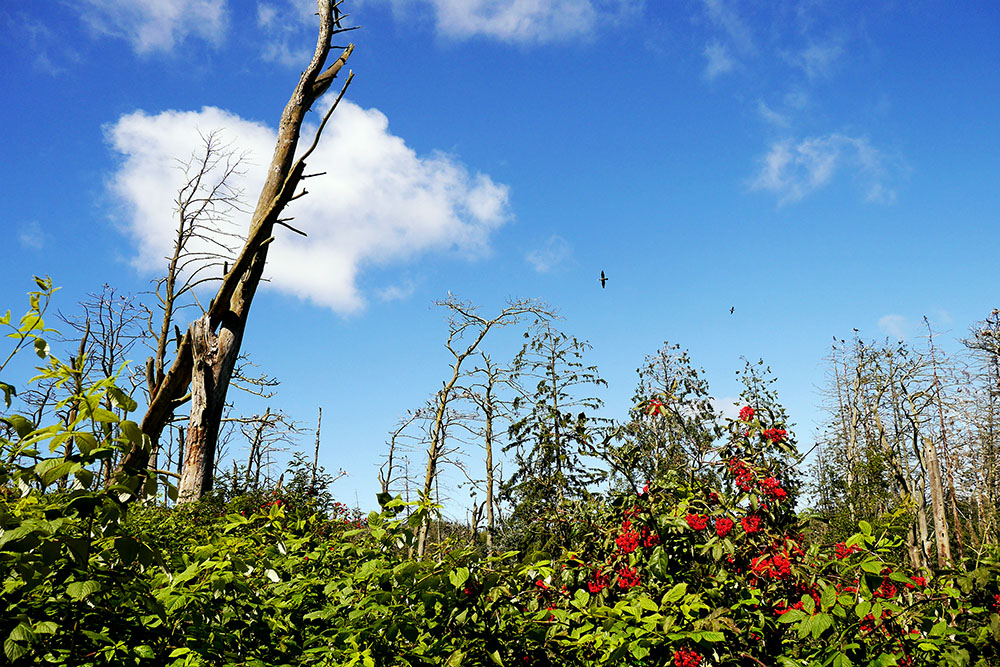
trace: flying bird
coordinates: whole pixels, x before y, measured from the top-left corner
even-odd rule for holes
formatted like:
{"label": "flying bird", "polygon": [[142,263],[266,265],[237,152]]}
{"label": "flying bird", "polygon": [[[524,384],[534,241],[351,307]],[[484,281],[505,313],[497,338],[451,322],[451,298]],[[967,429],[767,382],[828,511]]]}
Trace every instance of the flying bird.
{"label": "flying bird", "polygon": [[601,274],[599,280],[603,289],[606,287],[607,278],[604,271],[602,269]]}
{"label": "flying bird", "polygon": [[735,308],[733,305],[730,310],[730,313],[731,315],[734,314]]}

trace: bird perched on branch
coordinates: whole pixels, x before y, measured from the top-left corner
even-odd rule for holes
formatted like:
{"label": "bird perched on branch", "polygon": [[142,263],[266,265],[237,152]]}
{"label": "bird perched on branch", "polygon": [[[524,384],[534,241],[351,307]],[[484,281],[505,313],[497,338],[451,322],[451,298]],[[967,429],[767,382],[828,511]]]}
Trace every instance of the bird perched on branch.
{"label": "bird perched on branch", "polygon": [[599,280],[603,289],[606,287],[607,278],[604,271],[602,269],[601,274]]}

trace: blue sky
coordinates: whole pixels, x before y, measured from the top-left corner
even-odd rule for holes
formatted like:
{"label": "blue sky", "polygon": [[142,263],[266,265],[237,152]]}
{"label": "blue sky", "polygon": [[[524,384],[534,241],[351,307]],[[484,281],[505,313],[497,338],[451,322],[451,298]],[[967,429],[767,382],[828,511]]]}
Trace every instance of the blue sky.
{"label": "blue sky", "polygon": [[[420,406],[447,374],[444,313],[430,304],[451,292],[495,314],[508,297],[537,297],[561,310],[562,329],[594,345],[589,358],[611,386],[599,392],[609,416],[625,416],[641,361],[667,339],[689,349],[723,404],[740,391],[734,376],[743,356],[768,362],[806,450],[819,420],[825,356],[833,336],[902,337],[916,342],[924,314],[942,331],[946,348],[996,306],[1000,149],[1000,10],[986,2],[955,8],[942,2],[656,2],[652,0],[357,0],[345,6],[361,29],[349,35],[358,46],[349,64],[357,76],[310,166],[329,172],[291,212],[309,239],[280,234],[272,250],[271,281],[255,301],[244,349],[282,384],[271,405],[310,425],[324,407],[322,464],[350,472],[334,486],[341,499],[370,508],[387,433],[406,411]],[[50,275],[62,287],[57,304],[64,311],[105,283],[138,294],[163,267],[179,173],[171,164],[198,148],[198,132],[217,130],[247,157],[246,198],[254,202],[277,120],[315,41],[310,0],[83,0],[75,3],[11,0],[0,11],[5,161],[0,166],[4,211],[2,307],[20,310],[34,274]],[[502,358],[516,341],[505,334],[485,345]],[[263,403],[237,397],[241,412],[263,411]],[[596,281],[601,269],[610,277],[606,290]]]}

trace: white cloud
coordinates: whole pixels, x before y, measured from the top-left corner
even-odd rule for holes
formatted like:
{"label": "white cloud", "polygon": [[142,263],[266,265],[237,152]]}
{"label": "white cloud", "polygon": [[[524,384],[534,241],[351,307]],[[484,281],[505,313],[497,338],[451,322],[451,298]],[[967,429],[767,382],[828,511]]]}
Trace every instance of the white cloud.
{"label": "white cloud", "polygon": [[416,284],[411,280],[407,280],[402,283],[377,289],[376,293],[381,300],[386,301],[393,301],[404,300],[412,296],[416,289]]}
{"label": "white cloud", "polygon": [[758,113],[763,120],[769,124],[778,127],[788,127],[790,123],[788,117],[774,110],[761,100],[758,100]]}
{"label": "white cloud", "polygon": [[145,54],[157,51],[171,51],[176,43],[184,41],[188,36],[195,36],[217,45],[223,41],[227,26],[226,0],[82,0],[78,8],[86,23],[99,32],[128,40],[138,53]]}
{"label": "white cloud", "polygon": [[[287,0],[281,7],[265,2],[257,2],[257,23],[264,33],[261,56],[263,60],[301,69],[305,67],[312,55],[315,29],[317,24],[315,3],[307,0]],[[308,30],[313,31],[312,40],[305,36]]]}
{"label": "white cloud", "polygon": [[878,321],[878,328],[888,335],[899,340],[905,340],[909,337],[909,333],[912,329],[912,325],[905,317],[895,314],[888,314],[881,317]]}
{"label": "white cloud", "polygon": [[541,273],[547,273],[558,267],[570,258],[572,254],[572,249],[569,243],[559,235],[553,234],[543,245],[528,252],[525,257],[526,261],[531,264],[535,271]]}
{"label": "white cloud", "polygon": [[793,64],[803,70],[809,78],[816,78],[830,74],[836,62],[845,51],[839,43],[829,43],[827,44],[812,44],[792,57]]}
{"label": "white cloud", "polygon": [[724,0],[703,0],[703,4],[710,20],[725,33],[733,45],[739,52],[747,54],[754,52],[754,42],[750,30],[734,8],[728,6]]}
{"label": "white cloud", "polygon": [[18,241],[25,249],[36,250],[42,249],[45,243],[46,236],[41,227],[37,221],[31,221],[22,225],[18,233]]}
{"label": "white cloud", "polygon": [[730,396],[719,398],[710,398],[710,403],[713,409],[717,414],[721,414],[723,419],[737,419],[741,408],[744,405],[741,398],[737,396]]}
{"label": "white cloud", "polygon": [[760,161],[760,169],[750,182],[751,189],[768,191],[778,196],[780,204],[797,201],[831,182],[838,169],[852,166],[856,179],[860,180],[866,192],[865,200],[877,202],[892,202],[895,193],[884,183],[886,168],[886,158],[863,137],[854,137],[835,133],[825,136],[808,138],[796,143],[790,140],[783,140],[773,143],[767,153]]}
{"label": "white cloud", "polygon": [[[269,287],[344,313],[359,309],[366,302],[355,281],[366,265],[397,263],[431,251],[452,251],[471,258],[487,250],[490,233],[508,219],[508,188],[481,174],[472,175],[454,157],[440,153],[419,157],[402,139],[389,133],[387,118],[380,112],[343,101],[331,120],[318,147],[309,161],[307,173],[326,171],[327,175],[305,181],[310,194],[290,204],[287,213],[297,218],[292,224],[310,235],[306,239],[277,227],[268,262]],[[184,158],[201,147],[199,133],[221,128],[227,141],[252,152],[255,164],[248,165],[241,183],[250,197],[256,197],[275,143],[275,131],[217,108],[207,107],[197,112],[166,111],[153,116],[140,111],[123,116],[107,131],[111,144],[125,158],[109,185],[123,206],[124,223],[138,245],[134,265],[141,270],[158,270],[172,245],[174,199],[182,180],[174,158]],[[313,130],[307,127],[303,134],[307,141]]]}
{"label": "white cloud", "polygon": [[735,66],[735,61],[730,56],[726,47],[717,41],[713,41],[706,45],[704,52],[707,62],[706,64],[705,75],[710,80],[722,74],[732,71]]}
{"label": "white cloud", "polygon": [[508,42],[540,43],[558,41],[577,36],[589,34],[596,26],[599,13],[592,0],[424,0],[434,8],[437,30],[450,38],[464,39],[480,35]]}

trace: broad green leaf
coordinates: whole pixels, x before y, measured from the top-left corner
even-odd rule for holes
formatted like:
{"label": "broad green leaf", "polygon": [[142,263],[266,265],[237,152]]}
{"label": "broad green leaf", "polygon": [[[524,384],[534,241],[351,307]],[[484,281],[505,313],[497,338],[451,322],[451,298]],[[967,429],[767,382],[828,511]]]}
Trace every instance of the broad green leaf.
{"label": "broad green leaf", "polygon": [[449,580],[455,588],[460,588],[464,586],[470,575],[469,569],[465,567],[460,567],[449,572]]}
{"label": "broad green leaf", "polygon": [[821,607],[823,610],[827,610],[837,602],[837,595],[836,586],[830,585],[823,590],[821,597]]}
{"label": "broad green leaf", "polygon": [[59,629],[59,625],[52,621],[41,621],[35,624],[34,629],[35,633],[42,634],[55,634]]}
{"label": "broad green leaf", "polygon": [[12,639],[6,639],[4,642],[4,652],[8,659],[13,663],[28,653],[27,648]]}
{"label": "broad green leaf", "polygon": [[20,641],[29,642],[35,640],[35,635],[30,626],[23,622],[20,622],[10,633],[9,638],[16,641]]}
{"label": "broad green leaf", "polygon": [[681,599],[685,595],[687,587],[687,583],[678,583],[667,592],[662,599],[662,604],[674,603]]}
{"label": "broad green leaf", "polygon": [[863,618],[868,615],[871,609],[871,602],[866,600],[867,601],[862,601],[855,606],[855,613],[858,618]]}
{"label": "broad green leaf", "polygon": [[465,653],[459,650],[455,650],[444,664],[444,667],[459,667],[463,662],[465,657]]}
{"label": "broad green leaf", "polygon": [[832,626],[833,622],[833,618],[828,614],[824,613],[820,613],[813,617],[811,632],[814,639],[818,638],[826,629]]}
{"label": "broad green leaf", "polygon": [[81,582],[73,582],[67,586],[67,594],[73,599],[79,601],[100,590],[101,586],[97,581],[89,580]]}
{"label": "broad green leaf", "polygon": [[874,574],[881,574],[882,569],[884,567],[882,563],[876,560],[872,559],[866,561],[861,564],[861,569],[867,572]]}
{"label": "broad green leaf", "polygon": [[33,345],[35,352],[38,357],[43,359],[49,355],[50,351],[50,346],[44,339],[40,338],[35,338]]}
{"label": "broad green leaf", "polygon": [[863,534],[870,537],[872,534],[872,528],[870,524],[866,521],[863,520],[858,523],[860,529]]}
{"label": "broad green leaf", "polygon": [[4,395],[5,406],[9,408],[12,402],[12,397],[16,395],[16,391],[15,387],[9,384],[0,381],[0,391],[2,391]]}
{"label": "broad green leaf", "polygon": [[135,560],[140,548],[139,543],[133,538],[129,536],[122,536],[115,539],[115,548],[123,565],[130,566]]}
{"label": "broad green leaf", "polygon": [[114,413],[101,407],[97,407],[89,410],[89,415],[95,422],[104,423],[115,423],[119,421],[119,417]]}

